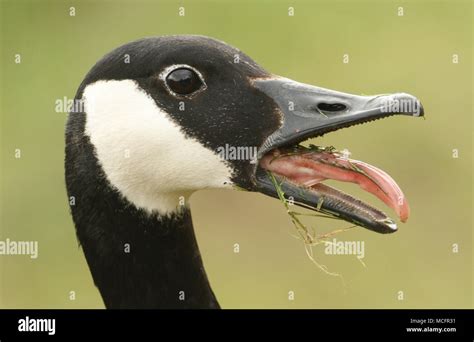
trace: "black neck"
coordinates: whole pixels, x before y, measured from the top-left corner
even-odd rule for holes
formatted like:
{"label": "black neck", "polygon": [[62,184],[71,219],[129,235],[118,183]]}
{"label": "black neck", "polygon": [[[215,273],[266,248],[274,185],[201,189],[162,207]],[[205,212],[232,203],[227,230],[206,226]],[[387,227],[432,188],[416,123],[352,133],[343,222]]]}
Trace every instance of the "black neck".
{"label": "black neck", "polygon": [[179,213],[169,216],[150,215],[141,210],[137,209],[121,197],[119,193],[111,188],[96,161],[92,147],[86,137],[68,134],[66,149],[66,180],[69,198],[74,197],[71,209],[79,241],[83,249],[95,283],[99,290],[107,308],[220,308],[209,284],[203,265],[194,232],[189,209],[184,209]]}
{"label": "black neck", "polygon": [[169,218],[151,219],[145,217],[137,218],[133,225],[125,221],[121,227],[119,221],[110,235],[83,237],[81,242],[95,282],[100,291],[107,308],[218,308],[218,304],[209,284],[203,265],[195,237],[189,210],[185,210],[182,215]]}

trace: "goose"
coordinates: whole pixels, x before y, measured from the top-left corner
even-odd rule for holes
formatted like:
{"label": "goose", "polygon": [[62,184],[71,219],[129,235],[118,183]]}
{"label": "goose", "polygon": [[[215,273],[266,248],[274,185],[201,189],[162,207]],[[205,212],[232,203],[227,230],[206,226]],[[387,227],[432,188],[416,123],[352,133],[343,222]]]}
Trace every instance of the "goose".
{"label": "goose", "polygon": [[[101,58],[86,75],[74,97],[80,110],[69,112],[65,137],[65,178],[71,213],[79,243],[82,248],[94,282],[100,293],[106,308],[195,308],[216,309],[220,307],[206,275],[193,227],[189,201],[191,194],[201,189],[241,189],[279,198],[272,177],[276,177],[286,198],[292,197],[296,205],[336,216],[378,233],[391,233],[397,230],[396,222],[381,211],[362,201],[323,183],[327,179],[356,183],[391,207],[403,222],[409,217],[409,207],[403,193],[393,179],[383,171],[366,163],[350,159],[327,148],[316,150],[302,147],[302,142],[342,128],[394,115],[424,116],[423,108],[417,98],[405,93],[359,96],[301,83],[269,73],[241,51],[214,38],[192,35],[176,35],[145,38],[122,45]],[[251,158],[227,158],[219,153],[223,146],[254,150]]]}

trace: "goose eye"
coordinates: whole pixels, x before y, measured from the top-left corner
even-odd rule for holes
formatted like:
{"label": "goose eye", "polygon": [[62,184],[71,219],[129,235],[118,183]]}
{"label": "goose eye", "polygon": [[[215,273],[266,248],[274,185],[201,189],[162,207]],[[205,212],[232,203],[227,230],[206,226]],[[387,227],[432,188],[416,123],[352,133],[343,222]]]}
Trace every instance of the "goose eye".
{"label": "goose eye", "polygon": [[175,93],[181,95],[188,95],[193,93],[202,88],[204,84],[199,75],[193,70],[186,68],[178,68],[169,73],[166,78],[166,82],[169,88]]}

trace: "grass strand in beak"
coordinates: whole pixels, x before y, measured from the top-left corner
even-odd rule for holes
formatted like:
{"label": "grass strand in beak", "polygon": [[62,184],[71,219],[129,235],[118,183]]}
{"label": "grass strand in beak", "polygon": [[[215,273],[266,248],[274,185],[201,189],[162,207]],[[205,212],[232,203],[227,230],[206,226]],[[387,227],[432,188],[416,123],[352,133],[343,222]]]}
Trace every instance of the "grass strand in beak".
{"label": "grass strand in beak", "polygon": [[[299,217],[304,216],[308,216],[342,220],[342,219],[337,216],[321,211],[321,207],[324,201],[323,197],[318,201],[317,206],[313,209],[320,212],[316,214],[310,213],[307,214],[291,210],[289,201],[285,198],[285,194],[280,184],[272,172],[268,172],[268,175],[274,185],[278,198],[282,202],[291,221],[296,229],[298,236],[293,236],[303,241],[305,250],[308,257],[320,270],[329,275],[333,276],[340,277],[345,288],[345,283],[343,278],[340,274],[330,271],[327,266],[319,263],[314,256],[313,247],[323,244],[333,244],[328,239],[338,234],[346,232],[358,226],[354,225],[344,228],[335,230],[324,234],[318,235],[313,227],[309,227],[302,222]],[[365,268],[365,264],[359,258],[359,260]]]}

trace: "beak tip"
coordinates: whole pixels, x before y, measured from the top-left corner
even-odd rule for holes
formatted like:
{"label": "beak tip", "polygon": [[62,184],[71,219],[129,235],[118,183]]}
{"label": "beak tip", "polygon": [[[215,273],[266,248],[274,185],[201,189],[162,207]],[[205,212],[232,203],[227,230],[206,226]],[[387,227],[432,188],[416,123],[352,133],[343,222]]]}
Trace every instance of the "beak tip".
{"label": "beak tip", "polygon": [[423,117],[424,117],[424,108],[422,104],[420,102],[419,104],[419,114],[416,116]]}
{"label": "beak tip", "polygon": [[393,95],[388,98],[388,105],[390,109],[392,105],[395,104],[396,111],[400,114],[409,115],[415,117],[424,117],[424,110],[423,106],[418,98],[410,94],[404,93],[398,93]]}
{"label": "beak tip", "polygon": [[424,110],[423,106],[418,98],[410,94],[403,94],[405,98],[405,100],[409,103],[411,103],[411,107],[410,104],[408,107],[411,112],[412,116],[419,117],[424,117]]}
{"label": "beak tip", "polygon": [[388,225],[391,231],[391,232],[395,232],[399,229],[398,228],[396,223],[392,223]]}

